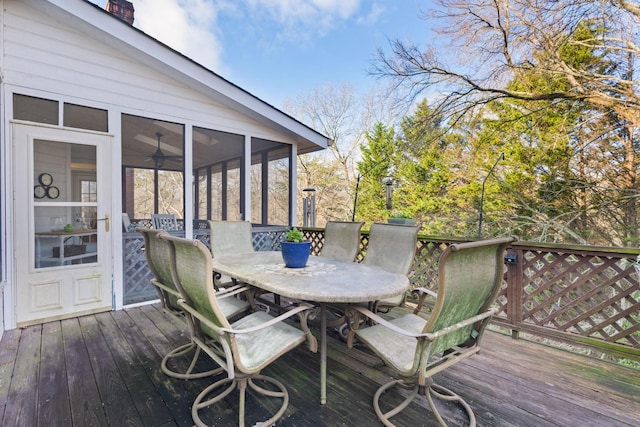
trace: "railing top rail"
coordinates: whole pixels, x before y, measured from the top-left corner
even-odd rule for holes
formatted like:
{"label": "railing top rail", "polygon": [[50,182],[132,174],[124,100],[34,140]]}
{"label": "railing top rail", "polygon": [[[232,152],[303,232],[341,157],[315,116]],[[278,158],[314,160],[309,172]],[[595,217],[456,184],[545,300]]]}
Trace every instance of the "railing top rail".
{"label": "railing top rail", "polygon": [[[546,249],[551,252],[560,253],[585,253],[593,254],[598,253],[619,254],[622,259],[631,256],[635,257],[640,254],[640,248],[586,245],[573,244],[551,243],[536,242],[519,240],[511,245],[514,247],[532,249]],[[473,238],[447,237],[419,234],[418,240],[437,243],[460,243],[479,240],[478,238]],[[299,227],[305,230],[322,232],[325,229],[321,227],[310,228],[312,227]],[[362,230],[362,235],[369,235],[368,230]]]}

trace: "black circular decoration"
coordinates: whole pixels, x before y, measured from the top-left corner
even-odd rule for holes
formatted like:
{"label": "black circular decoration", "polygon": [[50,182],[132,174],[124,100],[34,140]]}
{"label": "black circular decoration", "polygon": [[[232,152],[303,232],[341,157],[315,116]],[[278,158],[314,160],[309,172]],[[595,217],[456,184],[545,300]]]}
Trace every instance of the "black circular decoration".
{"label": "black circular decoration", "polygon": [[53,186],[49,186],[46,190],[47,196],[48,197],[52,199],[55,199],[59,197],[59,190],[57,187]]}
{"label": "black circular decoration", "polygon": [[46,188],[42,185],[38,185],[34,186],[34,196],[36,199],[40,199],[44,198],[47,193],[47,192]]}
{"label": "black circular decoration", "polygon": [[38,179],[41,185],[42,184],[44,186],[48,186],[52,184],[53,180],[52,175],[48,173],[43,173],[39,175]]}

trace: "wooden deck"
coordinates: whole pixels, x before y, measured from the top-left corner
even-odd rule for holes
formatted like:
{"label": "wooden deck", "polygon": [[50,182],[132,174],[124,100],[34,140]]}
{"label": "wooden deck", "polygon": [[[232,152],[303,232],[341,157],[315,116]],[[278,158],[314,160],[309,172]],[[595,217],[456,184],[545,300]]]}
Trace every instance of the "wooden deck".
{"label": "wooden deck", "polygon": [[[0,342],[0,426],[191,426],[190,405],[200,390],[211,383],[211,379],[186,381],[167,378],[159,368],[162,355],[178,344],[186,342],[181,325],[164,315],[157,304],[54,322],[6,332]],[[482,352],[436,376],[436,381],[460,393],[473,408],[480,426],[640,426],[640,371],[489,332]],[[286,414],[277,424],[282,426],[381,426],[372,409],[372,397],[378,386],[389,378],[389,372],[375,356],[361,348],[349,350],[339,339],[331,338],[329,344],[328,404],[319,405],[319,357],[301,346],[263,371],[287,384],[291,400]],[[393,419],[400,426],[437,426],[428,409],[414,405]],[[230,396],[218,406],[210,423],[229,427],[236,424],[237,402]],[[248,425],[254,424],[269,406],[248,398]],[[442,413],[451,425],[464,425],[466,420],[460,410],[444,407]]]}

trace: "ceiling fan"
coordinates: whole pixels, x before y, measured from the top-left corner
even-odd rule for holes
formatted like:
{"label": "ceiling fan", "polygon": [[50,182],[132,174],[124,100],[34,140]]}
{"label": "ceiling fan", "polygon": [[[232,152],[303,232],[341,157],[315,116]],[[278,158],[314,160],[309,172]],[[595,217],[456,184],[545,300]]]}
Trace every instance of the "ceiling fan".
{"label": "ceiling fan", "polygon": [[167,160],[179,161],[183,160],[181,156],[168,156],[164,154],[160,147],[161,143],[160,140],[163,134],[159,132],[156,132],[157,140],[157,148],[155,152],[151,155],[151,159],[152,159],[157,169],[161,169],[164,165]]}

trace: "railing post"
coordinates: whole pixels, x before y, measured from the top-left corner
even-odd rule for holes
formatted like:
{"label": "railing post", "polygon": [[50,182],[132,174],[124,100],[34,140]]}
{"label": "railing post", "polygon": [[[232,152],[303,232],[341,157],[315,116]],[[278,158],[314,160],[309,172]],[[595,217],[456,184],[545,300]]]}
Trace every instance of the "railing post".
{"label": "railing post", "polygon": [[507,262],[507,298],[506,313],[509,323],[513,326],[511,330],[512,338],[517,339],[519,336],[519,330],[514,327],[522,321],[522,297],[523,291],[522,287],[523,281],[522,279],[524,271],[523,266],[524,262],[523,251],[518,248],[510,248],[507,253],[515,255],[515,262]]}

